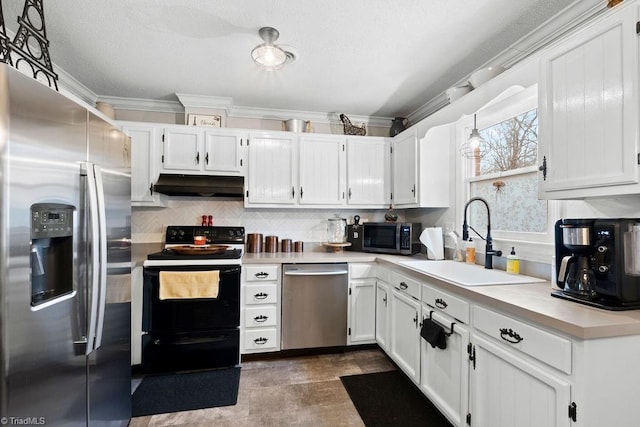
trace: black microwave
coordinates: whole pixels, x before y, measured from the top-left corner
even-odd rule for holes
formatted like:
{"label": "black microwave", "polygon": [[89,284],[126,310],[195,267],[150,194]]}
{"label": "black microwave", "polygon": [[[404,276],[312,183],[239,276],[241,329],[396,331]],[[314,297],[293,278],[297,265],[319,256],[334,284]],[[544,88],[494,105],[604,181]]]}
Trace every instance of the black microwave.
{"label": "black microwave", "polygon": [[[357,243],[351,250],[360,250],[368,252],[407,255],[411,255],[420,252],[421,248],[421,244],[419,238],[421,231],[421,223],[401,223],[386,222],[382,223],[364,223],[358,227],[360,235],[352,244]],[[353,235],[349,233],[350,241]]]}

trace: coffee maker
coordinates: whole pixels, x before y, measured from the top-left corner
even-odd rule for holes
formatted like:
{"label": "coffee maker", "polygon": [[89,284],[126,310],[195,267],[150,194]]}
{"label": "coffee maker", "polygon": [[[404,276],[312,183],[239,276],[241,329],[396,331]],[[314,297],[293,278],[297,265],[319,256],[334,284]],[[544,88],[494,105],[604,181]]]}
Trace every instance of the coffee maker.
{"label": "coffee maker", "polygon": [[561,291],[554,291],[552,295],[558,297],[605,309],[616,310],[640,309],[640,219],[561,219],[555,223],[555,244],[557,284]]}

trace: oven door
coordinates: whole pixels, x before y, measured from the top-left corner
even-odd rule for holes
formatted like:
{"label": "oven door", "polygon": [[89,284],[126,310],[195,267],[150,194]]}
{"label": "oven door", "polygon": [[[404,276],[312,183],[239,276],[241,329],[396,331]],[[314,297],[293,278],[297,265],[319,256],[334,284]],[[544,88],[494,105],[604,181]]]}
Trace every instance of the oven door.
{"label": "oven door", "polygon": [[[216,329],[226,329],[238,327],[240,322],[240,287],[241,265],[228,266],[179,266],[145,267],[143,271],[143,319],[142,323],[143,331],[150,333],[167,333],[208,331]],[[161,271],[212,271],[219,270],[219,292],[217,298],[180,299],[160,300],[159,295],[159,276]]]}

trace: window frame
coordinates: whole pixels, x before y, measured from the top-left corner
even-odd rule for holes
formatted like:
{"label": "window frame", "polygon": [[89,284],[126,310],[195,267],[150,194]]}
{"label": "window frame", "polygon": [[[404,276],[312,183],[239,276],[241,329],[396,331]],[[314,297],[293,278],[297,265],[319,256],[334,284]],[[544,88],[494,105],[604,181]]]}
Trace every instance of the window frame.
{"label": "window frame", "polygon": [[[509,231],[493,229],[491,231],[494,243],[494,247],[503,251],[503,256],[507,255],[512,245],[521,258],[541,262],[549,263],[554,251],[554,223],[559,213],[559,202],[547,200],[547,223],[546,232],[531,232]],[[538,88],[535,84],[527,88],[517,87],[510,88],[476,111],[476,121],[478,129],[484,129],[518,115],[534,109],[538,109]],[[481,181],[531,172],[537,170],[537,166],[531,166],[511,171],[498,172],[490,174],[477,176],[473,175],[473,164],[474,160],[465,158],[457,151],[459,167],[457,192],[458,206],[456,217],[460,220],[460,228],[464,213],[464,207],[470,197],[471,183]],[[473,127],[474,113],[460,117],[456,124],[456,145],[459,149],[467,139]],[[484,245],[478,245],[477,251],[484,253]],[[481,235],[487,230],[478,230]]]}

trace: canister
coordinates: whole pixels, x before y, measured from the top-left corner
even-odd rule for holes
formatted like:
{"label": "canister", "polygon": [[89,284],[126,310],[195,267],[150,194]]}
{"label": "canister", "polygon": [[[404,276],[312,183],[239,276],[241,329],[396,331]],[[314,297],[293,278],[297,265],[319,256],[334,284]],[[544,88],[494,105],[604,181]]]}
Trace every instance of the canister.
{"label": "canister", "polygon": [[266,236],[265,239],[265,252],[274,253],[278,252],[278,237],[276,236]]}
{"label": "canister", "polygon": [[294,251],[297,252],[303,252],[303,242],[301,241],[297,241],[295,242],[294,243]]}
{"label": "canister", "polygon": [[292,252],[292,240],[290,239],[282,239],[281,244],[281,252],[285,252],[284,253],[288,252]]}
{"label": "canister", "polygon": [[262,248],[263,240],[263,235],[259,233],[248,233],[247,236],[246,251],[249,253],[258,253],[262,252],[263,246]]}

